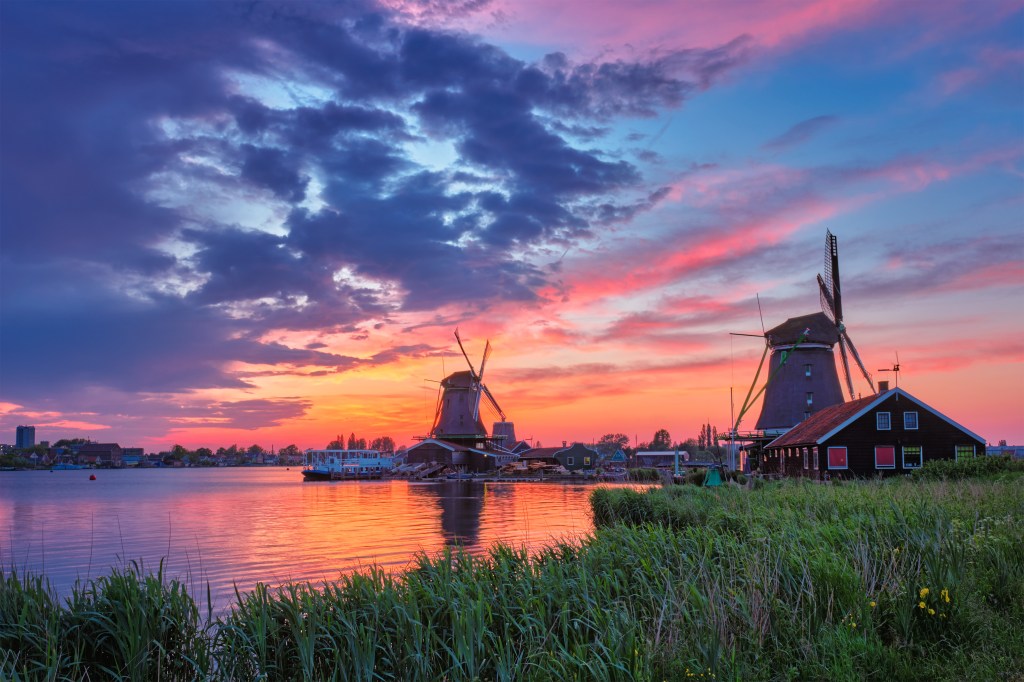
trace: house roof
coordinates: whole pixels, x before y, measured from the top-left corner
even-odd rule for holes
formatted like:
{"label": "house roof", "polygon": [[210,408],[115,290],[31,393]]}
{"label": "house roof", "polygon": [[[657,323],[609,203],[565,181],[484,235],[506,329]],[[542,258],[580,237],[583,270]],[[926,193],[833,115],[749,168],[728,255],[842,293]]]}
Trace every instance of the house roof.
{"label": "house roof", "polygon": [[820,441],[823,435],[830,432],[857,416],[869,406],[874,403],[879,396],[873,395],[867,397],[826,407],[812,415],[769,443],[766,447],[779,447]]}
{"label": "house roof", "polygon": [[79,450],[79,453],[100,452],[108,452],[114,449],[120,449],[120,446],[116,443],[90,443],[86,444],[83,444]]}
{"label": "house roof", "polygon": [[822,312],[790,318],[781,324],[769,330],[766,334],[772,346],[791,344],[795,344],[805,330],[809,330],[808,336],[804,339],[804,343],[819,343],[833,345],[838,342],[838,335],[835,324]]}
{"label": "house roof", "polygon": [[519,459],[549,459],[554,458],[556,453],[557,453],[567,448],[561,447],[543,447],[539,448],[533,448],[521,454]]}
{"label": "house roof", "polygon": [[907,399],[922,409],[926,410],[984,444],[984,439],[905,391],[897,387],[886,392],[828,407],[814,414],[768,444],[769,448],[809,443],[820,444],[828,439],[874,408],[894,395]]}

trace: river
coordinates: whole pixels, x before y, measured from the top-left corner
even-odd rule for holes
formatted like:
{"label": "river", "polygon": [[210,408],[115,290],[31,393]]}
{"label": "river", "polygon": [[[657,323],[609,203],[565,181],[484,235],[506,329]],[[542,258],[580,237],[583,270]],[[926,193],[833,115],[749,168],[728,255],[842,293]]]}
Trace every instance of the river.
{"label": "river", "polygon": [[193,590],[204,593],[208,583],[217,609],[229,604],[235,587],[244,592],[261,582],[276,586],[291,581],[321,582],[375,564],[397,571],[406,568],[418,553],[435,554],[447,546],[459,546],[479,555],[498,541],[535,550],[556,540],[571,540],[593,530],[588,496],[595,486],[584,484],[374,481],[348,482],[304,482],[297,468],[251,468],[36,471],[0,473],[0,563],[6,571],[45,573],[58,594],[68,594],[76,580],[98,577],[129,561],[141,561],[146,569],[155,570],[162,559],[168,575],[183,579]]}

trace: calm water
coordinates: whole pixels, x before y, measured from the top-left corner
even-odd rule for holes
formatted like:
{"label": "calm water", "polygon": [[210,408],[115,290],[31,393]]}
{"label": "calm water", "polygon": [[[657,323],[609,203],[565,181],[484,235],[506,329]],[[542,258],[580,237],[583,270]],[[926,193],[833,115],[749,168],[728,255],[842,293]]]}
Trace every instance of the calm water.
{"label": "calm water", "polygon": [[163,558],[171,574],[203,586],[209,581],[218,608],[229,604],[235,583],[244,592],[260,582],[276,585],[291,581],[322,581],[374,563],[401,571],[418,552],[436,553],[448,545],[459,545],[479,554],[499,540],[536,549],[557,539],[572,539],[593,529],[588,497],[594,486],[575,485],[454,482],[420,483],[402,481],[302,482],[300,470],[279,468],[222,468],[210,469],[5,472],[0,477],[0,565],[45,573],[59,593],[67,593],[77,578],[97,577],[127,560],[141,560],[154,570]]}

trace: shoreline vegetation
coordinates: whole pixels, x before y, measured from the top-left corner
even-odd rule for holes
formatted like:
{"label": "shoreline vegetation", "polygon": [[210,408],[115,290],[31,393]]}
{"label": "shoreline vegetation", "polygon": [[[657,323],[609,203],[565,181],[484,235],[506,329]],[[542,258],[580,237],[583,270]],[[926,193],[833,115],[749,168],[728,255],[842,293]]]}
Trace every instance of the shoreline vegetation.
{"label": "shoreline vegetation", "polygon": [[525,550],[498,545],[480,558],[456,550],[419,558],[404,575],[371,568],[327,584],[295,584],[237,594],[231,611],[219,617],[196,606],[196,587],[132,563],[75,588],[69,598],[57,598],[44,577],[0,569],[0,679],[21,680],[689,680],[937,680],[1024,679],[1024,476],[1019,462],[931,463],[911,478],[825,484],[785,481],[710,489],[692,485],[650,489],[597,489],[591,495],[596,531],[576,543],[558,543],[530,557]]}

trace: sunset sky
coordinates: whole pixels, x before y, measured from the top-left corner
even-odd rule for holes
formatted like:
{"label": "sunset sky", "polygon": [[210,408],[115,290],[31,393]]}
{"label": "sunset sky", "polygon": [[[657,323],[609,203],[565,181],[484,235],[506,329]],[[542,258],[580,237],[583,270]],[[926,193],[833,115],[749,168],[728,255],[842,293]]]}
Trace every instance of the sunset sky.
{"label": "sunset sky", "polygon": [[766,328],[820,309],[815,276],[822,268],[826,228],[839,237],[847,326],[875,379],[900,356],[900,386],[988,440],[1024,444],[1024,10],[1022,2],[702,1],[385,0],[374,2],[0,2],[0,442],[13,442],[16,424],[35,424],[37,440],[79,437],[147,448],[243,445],[322,447],[338,433],[410,443],[430,428],[439,378],[465,366],[452,335],[457,326],[475,363],[491,340],[486,382],[521,435],[551,445],[619,431],[646,441],[660,427],[679,440],[696,434],[704,421],[728,430],[731,386],[739,406],[755,372],[762,344],[729,332],[760,333],[759,294]]}

